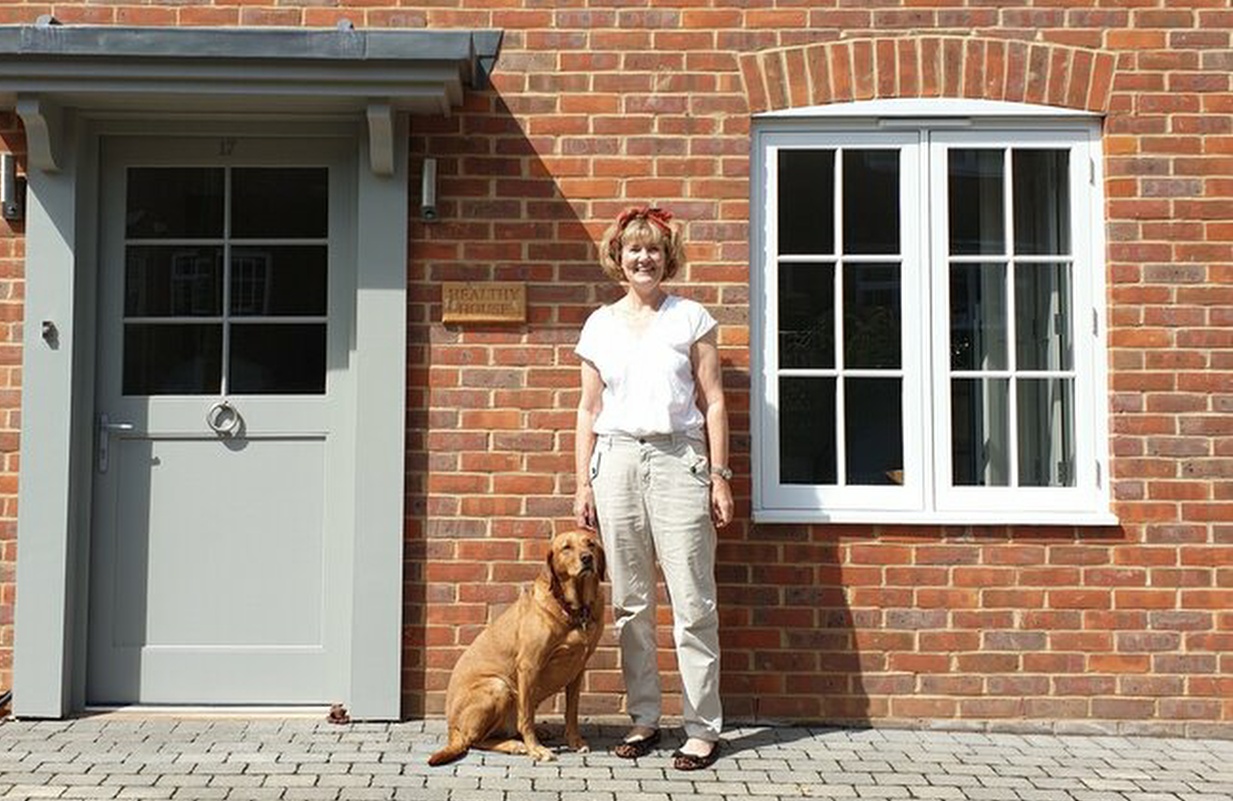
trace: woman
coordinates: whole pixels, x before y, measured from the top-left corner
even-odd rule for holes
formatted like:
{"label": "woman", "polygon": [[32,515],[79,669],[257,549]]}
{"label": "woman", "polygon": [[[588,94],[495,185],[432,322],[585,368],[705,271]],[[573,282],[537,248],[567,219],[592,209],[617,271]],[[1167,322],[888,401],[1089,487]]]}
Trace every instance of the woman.
{"label": "woman", "polygon": [[723,715],[719,695],[719,651],[714,570],[716,528],[728,525],[734,513],[728,461],[728,425],[717,345],[716,322],[701,304],[666,293],[661,284],[678,273],[683,261],[681,230],[666,210],[644,207],[626,210],[605,234],[600,248],[603,272],[627,287],[623,298],[590,314],[575,350],[581,359],[581,392],[576,425],[576,492],[574,511],[579,526],[600,530],[607,556],[629,713],[634,725],[614,752],[625,759],[645,756],[660,740],[661,693],[655,634],[656,559],[660,564],[672,606],[677,659],[683,687],[686,741],[674,755],[674,768],[690,771],[710,766],[717,757]]}

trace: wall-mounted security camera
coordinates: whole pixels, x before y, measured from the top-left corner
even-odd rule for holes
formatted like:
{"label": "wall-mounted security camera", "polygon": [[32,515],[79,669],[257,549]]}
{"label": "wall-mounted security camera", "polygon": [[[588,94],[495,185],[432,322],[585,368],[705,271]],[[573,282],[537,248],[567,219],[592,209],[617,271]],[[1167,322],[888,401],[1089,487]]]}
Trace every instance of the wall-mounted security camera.
{"label": "wall-mounted security camera", "polygon": [[422,177],[421,204],[421,214],[424,221],[429,222],[436,221],[439,217],[437,206],[437,160],[433,158],[426,158],[423,160]]}
{"label": "wall-mounted security camera", "polygon": [[0,212],[5,220],[14,221],[23,219],[25,211],[25,179],[18,176],[16,172],[16,157],[10,153],[2,153],[0,157]]}

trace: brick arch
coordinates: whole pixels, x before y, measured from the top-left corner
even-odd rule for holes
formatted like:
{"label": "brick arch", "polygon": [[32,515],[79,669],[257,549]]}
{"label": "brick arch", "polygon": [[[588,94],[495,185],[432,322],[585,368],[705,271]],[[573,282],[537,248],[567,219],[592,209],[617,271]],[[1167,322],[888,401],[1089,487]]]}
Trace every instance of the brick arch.
{"label": "brick arch", "polygon": [[1108,110],[1115,64],[1113,54],[1058,44],[975,37],[924,36],[841,40],[742,55],[740,64],[751,113],[871,99],[947,97],[1021,102],[1101,112]]}

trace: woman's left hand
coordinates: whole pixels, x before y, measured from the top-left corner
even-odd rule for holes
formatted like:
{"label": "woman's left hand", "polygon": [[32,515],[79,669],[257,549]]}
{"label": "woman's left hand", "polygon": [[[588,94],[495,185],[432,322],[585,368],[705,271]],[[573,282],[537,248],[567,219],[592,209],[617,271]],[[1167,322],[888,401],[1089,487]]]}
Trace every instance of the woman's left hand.
{"label": "woman's left hand", "polygon": [[731,488],[728,480],[718,476],[713,476],[711,487],[711,515],[716,528],[723,528],[733,519],[734,511],[734,502]]}

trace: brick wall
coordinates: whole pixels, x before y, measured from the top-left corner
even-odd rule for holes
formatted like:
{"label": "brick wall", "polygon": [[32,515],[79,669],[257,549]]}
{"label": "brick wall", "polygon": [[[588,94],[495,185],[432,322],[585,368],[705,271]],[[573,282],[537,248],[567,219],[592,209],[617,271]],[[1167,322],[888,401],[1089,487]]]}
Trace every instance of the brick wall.
{"label": "brick wall", "polygon": [[[549,533],[569,525],[577,368],[571,346],[587,312],[617,293],[596,267],[593,242],[614,214],[630,201],[660,201],[687,222],[690,265],[677,290],[705,302],[720,319],[737,472],[738,521],[721,534],[720,570],[725,707],[732,718],[982,722],[1027,727],[1106,725],[1130,731],[1226,733],[1233,720],[1233,259],[1233,15],[1224,0],[1019,3],[690,0],[434,0],[403,9],[374,2],[328,7],[293,4],[57,5],[64,22],[176,25],[331,25],[342,16],[362,27],[499,27],[507,32],[491,90],[469,94],[464,110],[439,119],[413,119],[412,169],[428,154],[439,160],[441,223],[410,225],[404,710],[409,716],[439,714],[449,671],[465,644],[537,573]],[[814,526],[749,524],[748,180],[750,112],[860,98],[938,95],[1034,101],[1105,112],[1112,449],[1117,528]],[[441,326],[439,282],[465,279],[526,281],[530,323],[515,327]],[[619,711],[620,676],[610,634],[592,663],[582,709],[589,714]],[[6,677],[11,633],[13,541],[0,527],[0,684]],[[0,9],[0,21],[29,22],[46,7],[15,4]],[[673,658],[665,627],[660,665],[671,673]]]}
{"label": "brick wall", "polygon": [[[0,220],[0,693],[12,686],[13,626],[15,590],[18,453],[20,422],[21,351],[24,286],[24,243],[21,224]],[[25,151],[24,136],[15,115],[0,113],[0,145],[6,150],[20,153]]]}

